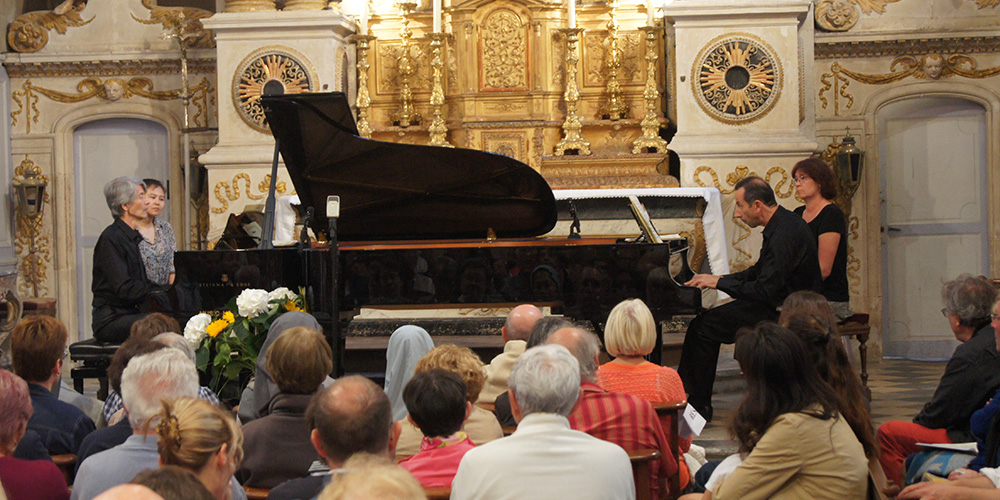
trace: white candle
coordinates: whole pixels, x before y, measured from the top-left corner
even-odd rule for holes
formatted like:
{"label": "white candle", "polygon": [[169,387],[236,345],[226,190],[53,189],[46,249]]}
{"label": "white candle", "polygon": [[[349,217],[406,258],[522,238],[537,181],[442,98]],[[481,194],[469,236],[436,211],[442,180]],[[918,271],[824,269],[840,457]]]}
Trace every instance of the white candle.
{"label": "white candle", "polygon": [[441,33],[442,29],[442,0],[433,0],[433,33]]}
{"label": "white candle", "polygon": [[576,0],[568,0],[568,28],[573,29],[577,27],[576,20]]}
{"label": "white candle", "polygon": [[655,14],[656,7],[653,0],[647,0],[647,6],[646,4],[647,12],[647,26],[655,26],[654,14]]}
{"label": "white candle", "polygon": [[362,0],[363,6],[362,12],[360,20],[359,35],[367,35],[368,33],[369,8],[369,0]]}

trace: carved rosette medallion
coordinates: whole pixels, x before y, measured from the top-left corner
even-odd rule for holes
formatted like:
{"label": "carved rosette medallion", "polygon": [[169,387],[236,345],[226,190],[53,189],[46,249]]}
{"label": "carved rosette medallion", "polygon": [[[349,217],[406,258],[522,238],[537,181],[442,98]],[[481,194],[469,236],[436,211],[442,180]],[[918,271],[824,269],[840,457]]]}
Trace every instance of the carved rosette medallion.
{"label": "carved rosette medallion", "polygon": [[697,101],[703,110],[715,120],[728,124],[736,125],[750,123],[764,116],[772,108],[779,97],[782,84],[781,66],[774,50],[760,38],[744,33],[733,33],[716,38],[706,45],[695,60],[692,82]]}
{"label": "carved rosette medallion", "polygon": [[268,134],[270,133],[260,100],[265,95],[297,94],[313,91],[319,83],[314,69],[306,64],[307,58],[285,47],[265,47],[250,54],[239,64],[233,78],[232,93],[234,104],[245,123],[257,131]]}

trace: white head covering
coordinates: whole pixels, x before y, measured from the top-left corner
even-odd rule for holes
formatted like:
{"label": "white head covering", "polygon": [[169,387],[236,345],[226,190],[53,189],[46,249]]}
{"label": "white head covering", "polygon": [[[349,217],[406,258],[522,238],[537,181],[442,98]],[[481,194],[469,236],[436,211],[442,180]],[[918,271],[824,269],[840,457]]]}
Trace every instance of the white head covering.
{"label": "white head covering", "polygon": [[385,391],[389,398],[392,406],[393,420],[397,421],[406,418],[407,412],[402,396],[403,389],[413,376],[417,362],[434,347],[433,341],[427,331],[420,327],[413,325],[404,325],[394,331],[390,338],[386,354],[387,364],[385,379]]}

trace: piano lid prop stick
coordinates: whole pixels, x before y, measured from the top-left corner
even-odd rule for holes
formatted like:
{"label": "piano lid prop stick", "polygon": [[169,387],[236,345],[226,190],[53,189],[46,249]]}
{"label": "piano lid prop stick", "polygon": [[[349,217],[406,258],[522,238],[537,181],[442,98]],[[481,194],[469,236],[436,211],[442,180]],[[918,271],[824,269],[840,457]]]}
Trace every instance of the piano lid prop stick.
{"label": "piano lid prop stick", "polygon": [[275,144],[268,195],[265,206],[264,221],[264,226],[260,241],[258,245],[258,249],[273,249],[274,218],[276,201],[277,170],[279,157],[279,141],[275,137]]}

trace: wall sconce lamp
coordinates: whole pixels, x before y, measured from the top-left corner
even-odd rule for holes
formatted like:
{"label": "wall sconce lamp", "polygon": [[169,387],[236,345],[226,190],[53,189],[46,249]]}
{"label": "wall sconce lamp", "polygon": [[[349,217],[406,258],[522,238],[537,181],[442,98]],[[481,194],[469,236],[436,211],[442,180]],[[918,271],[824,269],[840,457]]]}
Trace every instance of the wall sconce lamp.
{"label": "wall sconce lamp", "polygon": [[20,266],[24,279],[32,284],[33,297],[39,297],[38,288],[44,274],[41,259],[37,254],[36,239],[41,235],[43,208],[46,197],[48,178],[41,174],[41,169],[26,155],[20,166],[15,169],[15,177],[12,183],[17,199],[18,212],[17,225],[18,237],[26,239],[28,243],[28,253],[24,258]]}
{"label": "wall sconce lamp", "polygon": [[839,193],[835,202],[849,218],[851,212],[851,201],[859,186],[863,175],[864,159],[864,152],[857,145],[848,127],[841,142],[829,144],[820,157],[833,169],[839,181]]}

